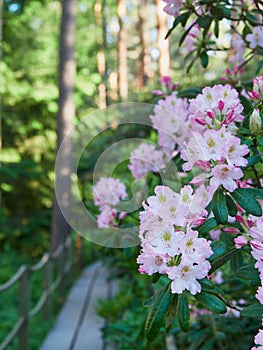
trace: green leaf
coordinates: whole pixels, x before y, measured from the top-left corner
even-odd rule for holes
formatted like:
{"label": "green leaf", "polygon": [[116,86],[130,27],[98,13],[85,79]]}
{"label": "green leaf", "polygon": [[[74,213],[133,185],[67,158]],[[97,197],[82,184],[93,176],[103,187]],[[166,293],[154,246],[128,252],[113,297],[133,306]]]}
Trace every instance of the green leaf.
{"label": "green leaf", "polygon": [[207,55],[206,51],[203,51],[200,56],[202,67],[205,68],[208,66],[209,60],[208,53]]}
{"label": "green leaf", "polygon": [[203,291],[202,292],[195,295],[196,300],[203,305],[207,309],[220,314],[226,313],[227,309],[226,306],[223,301],[216,296],[207,292]]}
{"label": "green leaf", "polygon": [[154,304],[151,309],[146,320],[145,329],[146,338],[150,341],[152,341],[156,338],[163,323],[169,308],[171,298],[171,294],[169,285],[167,289],[156,298]]}
{"label": "green leaf", "polygon": [[241,316],[248,317],[258,318],[262,318],[263,314],[263,305],[257,303],[244,308],[240,311]]}
{"label": "green leaf", "polygon": [[217,19],[215,22],[214,29],[214,33],[217,39],[219,36],[219,22]]}
{"label": "green leaf", "polygon": [[235,248],[231,248],[223,254],[215,258],[211,263],[211,268],[209,272],[209,274],[213,273],[215,271],[220,267],[225,264],[228,260],[232,258],[232,256],[236,254],[237,253],[237,249]]}
{"label": "green leaf", "polygon": [[232,198],[228,195],[226,195],[226,202],[228,210],[229,215],[233,217],[237,214],[238,210],[236,205]]}
{"label": "green leaf", "polygon": [[172,294],[171,299],[171,300],[168,312],[166,319],[165,327],[167,332],[169,332],[172,327],[174,319],[175,319],[177,311],[178,295],[179,294]]}
{"label": "green leaf", "polygon": [[182,35],[179,41],[179,45],[178,43],[179,47],[180,47],[184,41],[186,37],[189,33],[190,31],[196,23],[194,21],[194,23],[190,25],[188,29],[186,30],[185,31]]}
{"label": "green leaf", "polygon": [[154,273],[152,276],[152,281],[154,284],[157,283],[161,276],[162,275],[158,273]]}
{"label": "green leaf", "polygon": [[253,155],[246,160],[248,161],[246,166],[241,168],[245,169],[248,168],[253,165],[258,164],[256,163],[262,162],[262,157],[258,154],[254,154],[256,155]]}
{"label": "green leaf", "polygon": [[218,223],[216,219],[214,218],[209,218],[203,223],[199,226],[195,228],[199,233],[200,235],[204,235],[204,234],[209,232],[214,229],[218,226]]}
{"label": "green leaf", "polygon": [[205,29],[209,28],[212,22],[212,18],[207,16],[201,16],[203,17],[199,17],[197,21],[197,24],[202,28],[207,28]]}
{"label": "green leaf", "polygon": [[223,291],[216,286],[209,280],[207,278],[203,278],[205,279],[199,280],[199,282],[201,285],[202,291],[204,291],[212,293],[223,294]]}
{"label": "green leaf", "polygon": [[220,241],[214,241],[211,243],[211,247],[214,253],[208,260],[210,261],[210,262],[214,260],[218,257],[221,256],[226,253],[226,247],[225,243],[219,240]]}
{"label": "green leaf", "polygon": [[230,260],[230,267],[233,273],[234,273],[242,266],[243,266],[244,261],[243,258],[243,254],[241,250],[238,250],[237,253],[232,256]]}
{"label": "green leaf", "polygon": [[257,26],[259,24],[256,17],[249,12],[247,12],[246,17],[246,18],[252,26]]}
{"label": "green leaf", "polygon": [[178,93],[178,97],[181,97],[194,98],[199,94],[200,94],[202,90],[199,88],[190,88],[192,89],[187,89],[182,91]]}
{"label": "green leaf", "polygon": [[189,329],[189,325],[190,315],[188,303],[187,299],[185,294],[183,294],[179,296],[178,309],[178,319],[180,327],[184,332],[187,332]]}
{"label": "green leaf", "polygon": [[251,112],[253,111],[253,106],[249,100],[245,97],[243,95],[239,95],[240,100],[244,108],[243,112],[246,116],[247,115]]}
{"label": "green leaf", "polygon": [[256,280],[260,281],[259,274],[259,272],[252,266],[242,266],[235,272],[236,277],[248,280]]}
{"label": "green leaf", "polygon": [[239,188],[230,194],[232,195],[232,196],[241,207],[248,213],[258,217],[262,216],[262,209],[260,205],[257,201],[254,196],[253,197],[249,191],[243,191],[248,189],[243,188]]}
{"label": "green leaf", "polygon": [[245,195],[246,193],[248,194],[256,199],[263,199],[263,189],[253,188],[246,188],[242,189],[242,191]]}
{"label": "green leaf", "polygon": [[228,219],[228,209],[226,204],[226,200],[225,196],[220,188],[218,188],[214,194],[212,201],[213,201],[213,212],[218,223],[223,224],[227,223]]}
{"label": "green leaf", "polygon": [[223,9],[217,6],[212,6],[210,10],[212,15],[215,17],[219,19],[222,19],[224,17],[224,13]]}
{"label": "green leaf", "polygon": [[183,27],[184,27],[186,23],[188,18],[189,18],[190,13],[189,11],[187,12],[182,13],[177,17],[176,17],[171,28],[169,30],[165,37],[165,39],[167,39],[175,28],[181,23]]}

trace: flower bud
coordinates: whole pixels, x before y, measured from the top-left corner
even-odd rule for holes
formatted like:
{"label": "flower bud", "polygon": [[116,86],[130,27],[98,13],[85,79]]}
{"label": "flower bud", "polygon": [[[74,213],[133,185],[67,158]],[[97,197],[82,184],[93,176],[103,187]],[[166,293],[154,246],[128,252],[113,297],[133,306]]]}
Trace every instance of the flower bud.
{"label": "flower bud", "polygon": [[247,244],[248,240],[243,236],[239,235],[241,236],[239,236],[235,238],[234,237],[234,241],[236,249],[240,249]]}
{"label": "flower bud", "polygon": [[262,124],[260,114],[258,109],[255,109],[251,115],[250,117],[249,126],[250,131],[252,135],[259,135],[262,131]]}

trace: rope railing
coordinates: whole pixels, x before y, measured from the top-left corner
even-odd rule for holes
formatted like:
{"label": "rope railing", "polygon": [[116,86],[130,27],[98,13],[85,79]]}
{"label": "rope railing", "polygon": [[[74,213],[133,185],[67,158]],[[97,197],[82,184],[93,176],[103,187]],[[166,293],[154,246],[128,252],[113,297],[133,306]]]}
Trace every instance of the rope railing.
{"label": "rope railing", "polygon": [[[19,294],[18,319],[14,326],[4,340],[0,345],[0,350],[5,350],[17,335],[18,337],[18,350],[29,350],[29,324],[30,318],[34,317],[37,313],[43,309],[43,316],[45,320],[50,320],[52,315],[52,295],[57,288],[60,296],[64,296],[64,283],[65,277],[71,270],[73,263],[72,241],[71,237],[67,237],[64,243],[59,245],[57,249],[52,253],[45,253],[37,264],[31,266],[29,265],[25,265],[21,266],[14,276],[13,276],[5,283],[0,286],[0,293],[5,292],[12,287],[15,283],[19,283]],[[30,278],[32,274],[43,269],[43,286],[42,293],[34,307],[30,310]],[[54,282],[52,279],[53,269],[55,265],[57,269],[57,276]]]}

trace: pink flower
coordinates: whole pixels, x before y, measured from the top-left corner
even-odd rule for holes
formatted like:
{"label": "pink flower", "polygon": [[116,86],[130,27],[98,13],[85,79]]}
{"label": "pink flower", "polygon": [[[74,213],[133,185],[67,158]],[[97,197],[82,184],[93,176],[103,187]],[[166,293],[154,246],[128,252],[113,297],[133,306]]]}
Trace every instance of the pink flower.
{"label": "pink flower", "polygon": [[179,84],[177,83],[172,83],[172,81],[170,77],[169,76],[165,76],[161,78],[159,78],[159,81],[162,87],[162,90],[153,90],[152,93],[159,96],[170,94],[175,90],[176,90]]}
{"label": "pink flower", "polygon": [[156,254],[149,245],[144,245],[141,254],[139,255],[137,259],[137,263],[140,264],[139,271],[141,274],[146,273],[149,275],[153,275],[151,274],[158,272],[162,274],[167,272],[167,266],[166,264],[169,259],[169,257],[165,255]]}
{"label": "pink flower", "polygon": [[235,63],[239,63],[239,64],[244,62],[244,57],[243,57],[246,50],[246,44],[240,35],[234,37],[231,42],[232,49],[234,50],[234,56],[228,61]]}
{"label": "pink flower", "polygon": [[97,219],[97,223],[99,228],[107,228],[109,227],[116,226],[116,222],[115,219],[117,215],[117,211],[114,209],[103,209],[101,213],[98,215]]}
{"label": "pink flower", "polygon": [[145,177],[148,172],[159,172],[162,167],[163,167],[165,162],[164,158],[165,156],[163,152],[159,150],[156,150],[155,146],[151,144],[142,143],[138,148],[133,151],[130,156],[130,163],[128,167],[132,174],[136,179],[140,179]]}
{"label": "pink flower", "polygon": [[234,241],[236,249],[240,249],[247,244],[248,240],[243,236],[241,235],[239,236],[235,238],[234,237]]}
{"label": "pink flower", "polygon": [[121,199],[125,199],[127,196],[125,185],[121,183],[119,179],[109,178],[100,178],[100,179],[97,184],[93,187],[93,196],[94,202],[96,206],[100,207],[101,211],[103,209],[115,207],[119,204]]}
{"label": "pink flower", "polygon": [[253,257],[257,260],[258,260],[258,261],[263,259],[263,243],[255,240],[252,240],[249,242],[252,249],[252,251],[251,253]]}
{"label": "pink flower", "polygon": [[184,2],[183,0],[162,0],[167,4],[164,8],[163,11],[172,16],[177,17],[179,14],[181,9],[182,9]]}
{"label": "pink flower", "polygon": [[187,120],[189,112],[188,111],[188,100],[176,97],[176,95],[170,95],[165,98],[158,101],[154,108],[154,112],[150,117],[153,127],[158,133],[159,137],[158,144],[171,154],[174,149],[175,144],[181,145],[188,138],[189,132],[189,128]]}
{"label": "pink flower", "polygon": [[186,260],[188,259],[183,259],[179,266],[173,266],[168,269],[168,277],[172,280],[171,287],[172,293],[181,294],[184,290],[188,290],[192,294],[194,295],[201,292],[201,286],[197,279],[201,279],[207,276],[207,274],[211,266],[208,261],[202,261],[198,264],[193,265],[192,261]]}
{"label": "pink flower", "polygon": [[224,228],[223,231],[231,234],[238,234],[239,233],[239,229],[238,229],[234,227],[227,227],[229,228]]}
{"label": "pink flower", "polygon": [[256,222],[256,226],[255,226],[251,228],[249,233],[251,237],[259,241],[263,242],[263,218],[259,218]]}
{"label": "pink flower", "polygon": [[[258,334],[256,335],[254,339],[255,343],[255,344],[263,346],[263,330],[259,330]],[[261,349],[261,347],[257,347],[256,349]]]}
{"label": "pink flower", "polygon": [[197,231],[189,230],[182,238],[180,244],[180,250],[184,255],[186,254],[187,255],[189,260],[198,261],[203,260],[209,257],[213,254],[213,252],[210,246],[211,242],[212,241],[207,241],[206,239],[198,237],[198,233]]}
{"label": "pink flower", "polygon": [[[245,118],[242,115],[243,107],[239,99],[238,92],[229,85],[216,85],[212,87],[205,87],[199,95],[194,99],[190,100],[189,110],[191,114],[190,117],[194,124],[196,124],[196,117],[198,120],[203,119],[210,128],[219,129],[222,121],[225,120],[225,124],[229,124],[233,123],[233,120],[229,121],[226,117],[230,112],[233,113],[233,117],[234,121],[241,121]],[[200,129],[199,122],[196,126],[197,130]]]}
{"label": "pink flower", "polygon": [[240,179],[243,175],[243,173],[241,169],[233,166],[232,165],[222,164],[223,165],[218,165],[213,168],[211,173],[212,177],[210,181],[211,186],[215,186],[220,187],[218,186],[223,185],[225,189],[229,191],[229,192],[233,192],[237,187],[236,181],[234,180]]}
{"label": "pink flower", "polygon": [[256,297],[260,302],[260,304],[263,304],[263,286],[260,286],[257,291]]}
{"label": "pink flower", "polygon": [[257,46],[262,47],[263,47],[263,31],[261,26],[255,26],[257,27],[253,27],[252,32],[251,34],[247,34],[246,39],[249,43],[249,45],[251,49],[255,49]]}

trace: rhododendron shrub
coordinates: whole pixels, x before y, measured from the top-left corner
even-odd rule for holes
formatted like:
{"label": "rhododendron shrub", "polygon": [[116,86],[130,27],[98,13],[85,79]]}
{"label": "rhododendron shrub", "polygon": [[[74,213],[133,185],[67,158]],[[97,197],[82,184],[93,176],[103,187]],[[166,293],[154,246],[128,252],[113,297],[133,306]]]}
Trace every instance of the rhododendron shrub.
{"label": "rhododendron shrub", "polygon": [[[262,161],[263,139],[262,117],[263,113],[263,79],[261,75],[254,77],[249,87],[241,82],[245,64],[252,58],[263,54],[262,29],[259,25],[262,21],[262,4],[258,1],[243,1],[237,2],[219,1],[216,6],[212,1],[187,1],[165,0],[164,11],[176,18],[168,35],[180,24],[185,28],[181,41],[200,58],[204,67],[208,64],[207,50],[216,49],[215,38],[219,36],[219,22],[224,18],[236,23],[246,22],[241,34],[238,25],[234,32],[231,63],[240,63],[232,69],[228,68],[221,84],[208,85],[189,98],[169,76],[158,79],[162,87],[152,92],[159,97],[149,116],[158,144],[142,143],[132,150],[127,168],[135,179],[148,179],[149,174],[154,174],[156,181],[149,183],[149,197],[143,201],[136,218],[139,222],[138,233],[140,248],[137,258],[139,274],[151,276],[153,284],[157,283],[156,293],[144,304],[150,308],[145,326],[145,334],[149,341],[154,340],[164,325],[167,332],[173,327],[187,332],[196,319],[211,317],[213,330],[208,339],[209,349],[223,349],[224,333],[216,330],[215,322],[219,322],[215,314],[224,315],[226,322],[230,317],[241,323],[244,317],[258,318],[257,333],[254,328],[249,347],[253,350],[263,348],[262,324],[263,318],[263,221],[262,214],[263,200]],[[97,221],[100,228],[120,225],[135,213],[123,213],[116,207],[126,196],[126,192],[119,179],[101,179],[94,187],[94,201],[101,211]],[[178,190],[162,182],[162,176],[155,175],[165,173],[170,161],[177,165],[182,185]],[[104,194],[105,188],[112,182],[112,194]]]}

